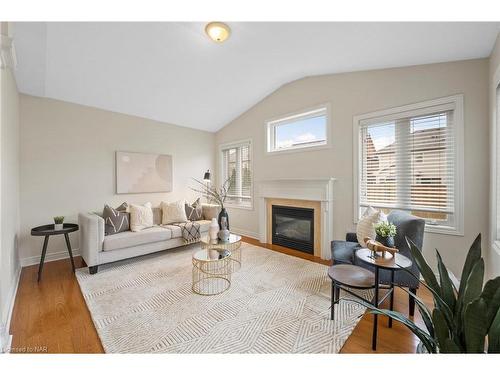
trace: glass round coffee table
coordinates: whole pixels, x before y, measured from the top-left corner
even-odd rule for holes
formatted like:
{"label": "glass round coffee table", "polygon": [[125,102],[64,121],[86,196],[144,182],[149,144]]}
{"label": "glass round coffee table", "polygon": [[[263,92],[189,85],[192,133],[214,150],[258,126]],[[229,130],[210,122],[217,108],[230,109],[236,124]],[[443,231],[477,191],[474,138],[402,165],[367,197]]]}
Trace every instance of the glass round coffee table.
{"label": "glass round coffee table", "polygon": [[230,260],[231,252],[224,250],[221,251],[209,249],[201,249],[194,253],[192,257],[193,270],[192,271],[192,291],[201,295],[214,295],[222,293],[230,287],[231,281],[231,262]]}
{"label": "glass round coffee table", "polygon": [[210,240],[209,236],[202,237],[200,241],[202,249],[208,250],[227,251],[231,252],[230,259],[230,263],[229,265],[231,273],[238,271],[241,267],[241,236],[234,234],[230,234],[229,241],[223,241],[219,239],[214,240]]}

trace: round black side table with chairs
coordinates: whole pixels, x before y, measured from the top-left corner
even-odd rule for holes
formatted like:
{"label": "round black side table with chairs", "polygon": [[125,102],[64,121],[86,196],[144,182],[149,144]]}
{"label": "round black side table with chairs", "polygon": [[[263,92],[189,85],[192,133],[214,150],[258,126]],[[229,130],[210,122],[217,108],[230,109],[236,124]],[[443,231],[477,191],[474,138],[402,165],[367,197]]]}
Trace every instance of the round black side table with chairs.
{"label": "round black side table with chairs", "polygon": [[68,223],[64,223],[62,229],[56,229],[54,224],[45,225],[36,227],[31,229],[31,236],[44,236],[44,240],[38,273],[38,281],[40,281],[42,273],[49,237],[55,235],[64,235],[68,252],[70,257],[73,272],[75,272],[75,268],[71,246],[68,234],[77,231],[80,227],[76,224]]}
{"label": "round black side table with chairs", "polygon": [[[393,254],[387,253],[383,256],[379,255],[366,248],[362,248],[356,251],[355,255],[358,260],[369,265],[373,268],[374,272],[359,266],[347,264],[340,264],[331,266],[328,271],[328,275],[332,281],[332,291],[331,320],[334,320],[334,311],[335,305],[341,300],[340,295],[340,290],[358,298],[369,304],[379,307],[390,296],[390,305],[389,309],[393,311],[394,301],[394,273],[412,267],[412,261],[405,256],[398,253]],[[372,349],[376,350],[377,343],[378,315],[374,313],[373,322]],[[369,289],[374,289],[374,295],[372,300],[368,300],[348,289],[366,290]],[[390,270],[391,280],[389,285],[380,285],[380,269]],[[386,290],[385,294],[381,299],[379,296],[381,289]],[[392,328],[392,318],[389,318],[389,328]]]}

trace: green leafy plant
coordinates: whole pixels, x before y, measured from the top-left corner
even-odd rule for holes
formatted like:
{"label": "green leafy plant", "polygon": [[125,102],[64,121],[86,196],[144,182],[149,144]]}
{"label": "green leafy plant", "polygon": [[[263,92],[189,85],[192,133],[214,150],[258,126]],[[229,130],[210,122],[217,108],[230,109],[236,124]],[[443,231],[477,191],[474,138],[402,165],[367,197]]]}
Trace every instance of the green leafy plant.
{"label": "green leafy plant", "polygon": [[[479,234],[473,243],[468,253],[462,272],[459,286],[454,285],[437,249],[436,254],[439,273],[437,277],[425,260],[421,252],[411,240],[407,239],[414,260],[424,279],[421,284],[432,293],[434,301],[434,307],[432,311],[418,298],[410,292],[404,289],[407,293],[413,296],[426,328],[422,329],[404,315],[398,312],[377,308],[364,302],[359,302],[370,308],[370,313],[386,315],[405,325],[416,335],[429,353],[484,353],[485,349],[489,353],[500,353],[500,276],[486,282],[483,288],[484,266],[484,261],[481,255],[481,235]],[[409,273],[418,280],[417,276],[405,269]]]}
{"label": "green leafy plant", "polygon": [[63,224],[64,220],[64,216],[57,216],[52,219],[54,219],[54,223],[57,224]]}
{"label": "green leafy plant", "polygon": [[382,221],[374,225],[374,227],[376,234],[380,236],[385,238],[388,237],[393,237],[397,234],[396,226],[392,223],[386,221]]}

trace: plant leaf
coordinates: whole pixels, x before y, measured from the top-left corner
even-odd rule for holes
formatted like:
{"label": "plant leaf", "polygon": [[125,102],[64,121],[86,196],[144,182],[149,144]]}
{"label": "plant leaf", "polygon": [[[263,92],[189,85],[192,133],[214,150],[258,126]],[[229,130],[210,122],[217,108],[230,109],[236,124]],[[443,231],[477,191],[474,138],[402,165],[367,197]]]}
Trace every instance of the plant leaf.
{"label": "plant leaf", "polygon": [[351,301],[359,303],[363,305],[369,309],[368,313],[383,315],[390,317],[395,320],[400,322],[413,332],[422,342],[429,352],[430,353],[436,353],[436,343],[435,339],[422,329],[416,325],[413,321],[409,319],[404,315],[398,312],[384,309],[380,309],[362,300],[357,300],[347,299]]}
{"label": "plant leaf", "polygon": [[463,268],[460,281],[459,292],[458,294],[461,295],[465,290],[466,284],[472,270],[475,264],[481,257],[481,234],[478,235],[471,246],[467,255]]}
{"label": "plant leaf", "polygon": [[486,322],[487,305],[483,298],[478,298],[467,304],[465,308],[464,319],[464,331],[466,350],[467,353],[483,353],[484,349],[485,337],[488,332],[488,328]]}
{"label": "plant leaf", "polygon": [[490,326],[497,313],[500,307],[500,275],[494,279],[487,281],[483,289],[481,296],[484,299],[488,306],[487,313],[487,321]]}
{"label": "plant leaf", "polygon": [[488,336],[488,353],[500,353],[500,310],[499,308],[494,319],[489,329]]}
{"label": "plant leaf", "polygon": [[422,252],[418,248],[413,242],[413,241],[406,236],[406,240],[409,246],[412,257],[426,282],[432,289],[436,291],[440,291],[440,287],[438,283],[434,273],[431,268],[427,263],[424,258]]}
{"label": "plant leaf", "polygon": [[437,339],[440,348],[442,352],[447,353],[444,349],[446,340],[450,338],[450,333],[449,328],[443,315],[439,308],[435,308],[432,313],[432,320],[434,325],[435,331],[435,336]]}
{"label": "plant leaf", "polygon": [[440,352],[445,353],[462,353],[462,352],[455,342],[449,338],[447,338],[442,346],[441,344],[440,347]]}
{"label": "plant leaf", "polygon": [[456,302],[456,298],[452,282],[450,278],[446,267],[443,262],[440,253],[436,248],[436,254],[440,279],[441,293],[442,298],[450,308],[453,312]]}
{"label": "plant leaf", "polygon": [[415,299],[415,302],[424,322],[425,325],[430,336],[435,337],[434,328],[431,315],[433,314],[431,312],[427,307],[417,296],[417,295],[404,288],[399,286],[399,288],[407,293]]}

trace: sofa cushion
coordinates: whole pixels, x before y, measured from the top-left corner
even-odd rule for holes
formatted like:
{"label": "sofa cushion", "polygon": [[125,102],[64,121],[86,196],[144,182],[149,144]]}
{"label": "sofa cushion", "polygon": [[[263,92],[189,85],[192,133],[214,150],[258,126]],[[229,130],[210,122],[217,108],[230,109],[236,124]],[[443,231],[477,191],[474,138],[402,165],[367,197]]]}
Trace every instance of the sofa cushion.
{"label": "sofa cushion", "polygon": [[[175,225],[162,225],[162,227],[171,231],[172,238],[177,238],[182,236],[182,232],[180,227]],[[195,221],[195,222],[200,224],[200,233],[207,232],[209,228],[211,221],[207,220],[197,220],[199,221]]]}
{"label": "sofa cushion", "polygon": [[124,203],[116,209],[114,209],[106,204],[104,207],[103,214],[103,218],[105,222],[105,236],[111,235],[130,230],[130,226],[129,221],[130,214],[126,210],[126,206],[123,210],[125,203]]}
{"label": "sofa cushion", "polygon": [[155,227],[148,228],[138,232],[127,231],[118,233],[111,236],[105,236],[103,243],[103,251],[107,251],[136,246],[144,244],[168,240],[172,238],[172,232],[169,230],[162,227],[155,226]]}
{"label": "sofa cushion", "polygon": [[359,244],[356,242],[339,241],[335,240],[331,242],[332,259],[334,260],[334,264],[354,264],[354,254],[357,249],[361,248]]}

